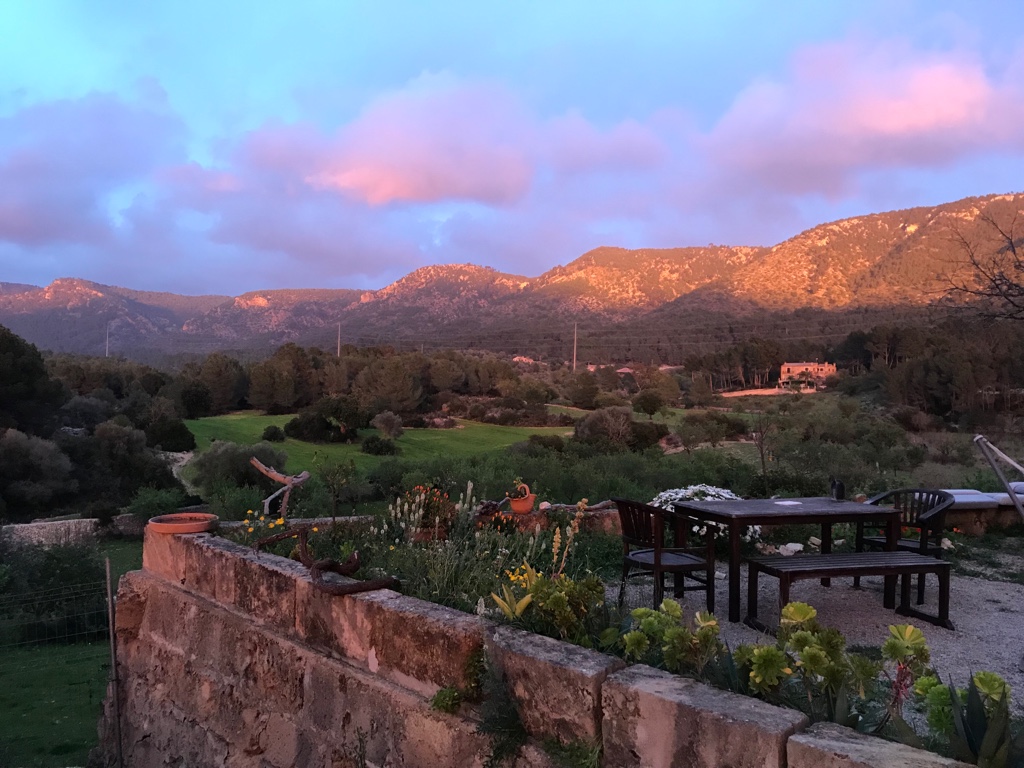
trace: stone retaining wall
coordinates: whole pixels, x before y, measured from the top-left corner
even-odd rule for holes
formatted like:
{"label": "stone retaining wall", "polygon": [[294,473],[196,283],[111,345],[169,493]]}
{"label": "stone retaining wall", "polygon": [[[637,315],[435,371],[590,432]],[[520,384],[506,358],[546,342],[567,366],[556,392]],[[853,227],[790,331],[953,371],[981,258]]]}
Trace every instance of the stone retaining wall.
{"label": "stone retaining wall", "polygon": [[[537,745],[545,739],[602,743],[605,766],[736,768],[770,766],[953,766],[950,761],[841,729],[807,725],[804,715],[642,666],[626,667],[620,659],[521,631],[386,590],[340,597],[317,591],[302,565],[207,535],[168,536],[146,533],[143,570],[125,575],[119,587],[116,614],[122,742],[126,766],[178,765],[271,768],[383,766],[482,767],[489,753],[489,738],[477,733],[478,714],[471,704],[452,716],[430,709],[430,697],[443,687],[472,685],[481,652],[503,673],[531,739],[514,763],[520,768],[546,768],[554,764]],[[112,688],[100,723],[100,756],[111,764],[116,753]]]}
{"label": "stone retaining wall", "polygon": [[70,519],[48,522],[37,522],[7,525],[0,528],[0,536],[14,543],[25,545],[35,545],[47,547],[63,545],[87,543],[95,540],[98,521],[94,519]]}

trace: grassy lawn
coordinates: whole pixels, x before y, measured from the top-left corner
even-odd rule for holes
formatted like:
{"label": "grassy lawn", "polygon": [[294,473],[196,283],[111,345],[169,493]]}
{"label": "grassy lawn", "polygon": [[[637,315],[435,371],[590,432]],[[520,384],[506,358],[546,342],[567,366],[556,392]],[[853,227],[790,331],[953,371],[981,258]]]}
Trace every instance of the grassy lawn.
{"label": "grassy lawn", "polygon": [[[105,640],[67,644],[5,645],[0,654],[0,748],[0,766],[56,766],[85,765],[89,750],[97,744],[97,725],[109,673],[109,646]],[[111,558],[111,574],[115,584],[125,572],[142,568],[142,542],[131,540],[100,542],[99,556]]]}
{"label": "grassy lawn", "polygon": [[[458,419],[459,428],[446,430],[436,429],[407,429],[397,443],[401,450],[400,458],[419,460],[442,454],[459,457],[466,457],[500,449],[524,440],[533,434],[564,434],[570,430],[565,427],[507,427]],[[284,426],[292,415],[266,416],[251,412],[243,412],[186,421],[187,425],[196,437],[198,451],[207,450],[212,439],[247,444],[259,442],[264,429],[270,425]],[[362,453],[358,445],[340,444],[319,445],[290,439],[276,445],[288,454],[287,471],[292,472],[312,468],[315,453],[320,453],[334,460],[353,460],[358,468],[365,470],[376,465],[382,458]],[[360,432],[365,435],[377,434],[376,430],[368,429]]]}
{"label": "grassy lawn", "polygon": [[111,574],[115,592],[118,581],[123,574],[129,571],[142,569],[142,540],[114,540],[101,542],[99,548],[101,558],[109,557],[111,564]]}
{"label": "grassy lawn", "polygon": [[109,667],[109,649],[105,641],[67,645],[5,648],[0,665],[0,766],[54,766],[85,765],[89,750],[97,744],[97,724],[106,687]]}

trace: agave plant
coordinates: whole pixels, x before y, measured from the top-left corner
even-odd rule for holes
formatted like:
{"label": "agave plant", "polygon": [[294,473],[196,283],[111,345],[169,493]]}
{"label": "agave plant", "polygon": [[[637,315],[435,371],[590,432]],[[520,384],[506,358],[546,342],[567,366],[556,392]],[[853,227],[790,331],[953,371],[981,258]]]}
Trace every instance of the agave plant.
{"label": "agave plant", "polygon": [[981,679],[985,693],[979,688],[975,675],[970,679],[965,702],[953,684],[949,685],[954,731],[950,736],[950,743],[956,758],[987,768],[1024,768],[1024,729],[1014,737],[1010,727],[1009,692],[1004,682],[1000,687],[990,676]]}

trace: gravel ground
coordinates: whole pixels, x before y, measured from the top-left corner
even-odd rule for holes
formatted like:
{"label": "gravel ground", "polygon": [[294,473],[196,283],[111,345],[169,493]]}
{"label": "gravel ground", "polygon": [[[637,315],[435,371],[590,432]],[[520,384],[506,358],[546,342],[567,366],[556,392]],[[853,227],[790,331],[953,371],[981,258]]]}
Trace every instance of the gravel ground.
{"label": "gravel ground", "polygon": [[[956,629],[952,631],[913,618],[901,616],[882,606],[882,578],[862,578],[860,591],[852,588],[852,579],[832,579],[832,587],[826,588],[811,580],[796,582],[791,589],[791,600],[810,603],[817,609],[819,622],[838,628],[846,637],[849,645],[880,645],[886,638],[890,624],[910,623],[923,629],[931,651],[933,665],[943,679],[951,676],[958,685],[966,684],[970,672],[984,670],[996,672],[1007,680],[1013,693],[1012,706],[1018,716],[1024,713],[1024,585],[994,581],[960,575],[954,572],[951,580],[950,617]],[[770,627],[778,624],[778,580],[762,576],[759,580],[758,618]],[[731,645],[746,642],[774,642],[774,638],[763,635],[741,623],[722,622],[722,637]],[[651,606],[653,598],[653,582],[649,579],[634,579],[627,587],[626,602],[629,607]],[[727,616],[728,599],[727,580],[718,578],[716,593],[716,615]],[[922,611],[935,614],[937,608],[937,589],[933,576],[929,578]],[[684,604],[684,614],[703,608],[703,592],[688,592]],[[742,609],[746,609],[746,569],[744,565],[741,589]],[[618,600],[618,584],[609,588],[609,599]],[[666,581],[666,592],[671,592],[671,576]],[[916,600],[916,580],[913,593]]]}

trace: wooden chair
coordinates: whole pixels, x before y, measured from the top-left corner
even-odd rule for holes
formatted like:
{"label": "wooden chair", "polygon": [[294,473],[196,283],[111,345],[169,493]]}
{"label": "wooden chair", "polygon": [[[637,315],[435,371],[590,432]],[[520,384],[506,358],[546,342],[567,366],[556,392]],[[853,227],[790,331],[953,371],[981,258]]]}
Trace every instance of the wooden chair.
{"label": "wooden chair", "polygon": [[[714,537],[708,535],[705,547],[688,548],[688,531],[697,521],[679,514],[638,502],[613,498],[618,510],[621,527],[624,553],[619,598],[620,608],[624,597],[626,580],[632,575],[647,572],[654,574],[654,607],[658,608],[664,597],[664,574],[669,573],[675,576],[674,596],[684,597],[686,591],[705,591],[707,611],[714,612]],[[665,522],[674,523],[674,546],[665,547]],[[696,582],[697,586],[686,586],[684,579],[688,576]]]}
{"label": "wooden chair", "polygon": [[[945,519],[945,512],[954,502],[954,496],[941,490],[925,489],[898,489],[883,493],[870,499],[865,503],[891,507],[900,510],[901,526],[919,529],[919,539],[899,538],[896,549],[932,556],[941,559],[941,542]],[[865,547],[883,550],[887,545],[886,536],[865,536],[863,523],[858,523],[856,537],[856,551],[863,551]],[[924,603],[924,574],[920,574],[918,578],[917,605]],[[859,578],[854,578],[854,586],[859,588]]]}

